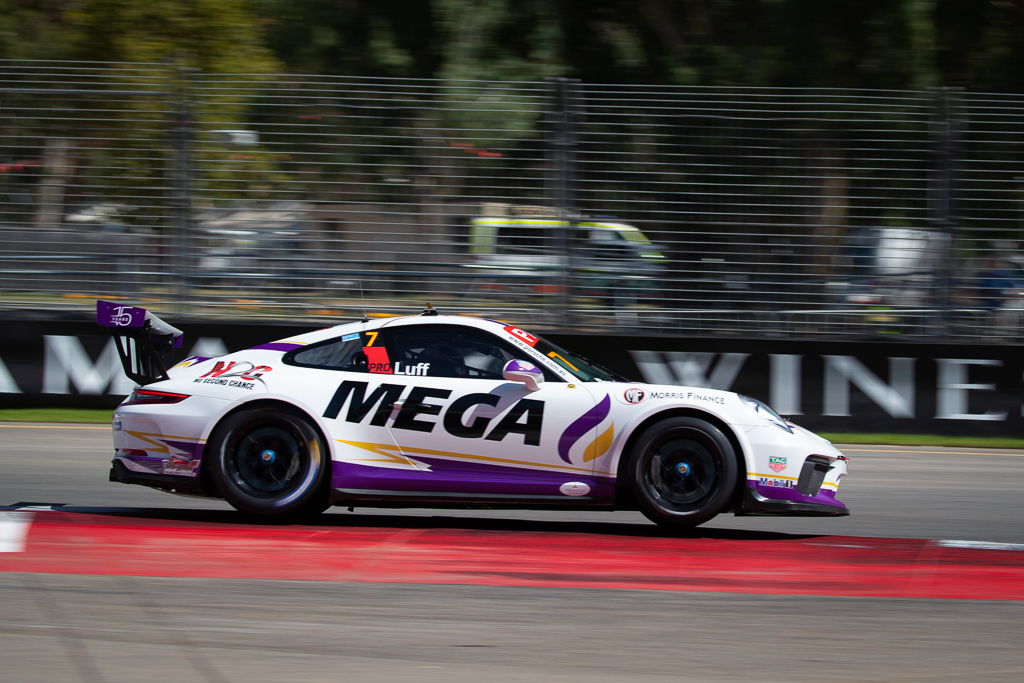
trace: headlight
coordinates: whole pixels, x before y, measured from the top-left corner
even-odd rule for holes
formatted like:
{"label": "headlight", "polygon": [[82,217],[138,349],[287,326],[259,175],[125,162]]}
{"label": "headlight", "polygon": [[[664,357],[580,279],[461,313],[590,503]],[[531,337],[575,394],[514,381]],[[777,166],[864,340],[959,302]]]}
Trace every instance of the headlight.
{"label": "headlight", "polygon": [[767,404],[757,399],[751,397],[740,395],[741,400],[756,413],[760,415],[771,423],[789,433],[793,433],[792,426],[781,416]]}

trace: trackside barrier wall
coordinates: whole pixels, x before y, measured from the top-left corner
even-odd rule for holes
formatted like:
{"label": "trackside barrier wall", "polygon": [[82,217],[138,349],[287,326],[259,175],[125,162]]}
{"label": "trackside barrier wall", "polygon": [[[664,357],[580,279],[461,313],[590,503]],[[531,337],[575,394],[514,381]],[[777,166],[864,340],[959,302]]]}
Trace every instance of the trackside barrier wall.
{"label": "trackside barrier wall", "polygon": [[[980,436],[1022,436],[1024,430],[1024,355],[1019,347],[954,344],[836,342],[564,333],[546,335],[554,341],[638,381],[729,389],[768,401],[777,411],[809,429],[828,432],[915,433]],[[114,407],[134,384],[124,376],[109,336],[89,320],[49,321],[12,318],[2,320],[5,332],[0,341],[0,408],[47,406]],[[180,356],[213,356],[314,329],[310,326],[195,323],[179,324],[186,337]]]}

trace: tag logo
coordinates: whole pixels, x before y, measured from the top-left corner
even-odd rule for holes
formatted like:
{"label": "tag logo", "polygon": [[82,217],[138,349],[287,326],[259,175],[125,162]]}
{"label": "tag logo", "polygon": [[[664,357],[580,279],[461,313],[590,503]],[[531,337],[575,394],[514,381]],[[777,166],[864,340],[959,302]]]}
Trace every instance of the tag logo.
{"label": "tag logo", "polygon": [[769,459],[769,468],[773,471],[778,473],[786,469],[787,465],[787,457],[771,456]]}

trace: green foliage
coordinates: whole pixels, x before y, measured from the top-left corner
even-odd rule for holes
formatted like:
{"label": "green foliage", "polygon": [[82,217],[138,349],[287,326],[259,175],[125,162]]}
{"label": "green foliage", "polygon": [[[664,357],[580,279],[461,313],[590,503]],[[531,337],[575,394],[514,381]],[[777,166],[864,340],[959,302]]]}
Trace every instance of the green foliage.
{"label": "green foliage", "polygon": [[[87,127],[70,120],[64,129],[53,120],[21,119],[21,135],[43,139],[64,138],[75,148],[82,173],[112,174],[103,170],[118,167],[121,172],[106,183],[113,194],[123,193],[126,183],[138,191],[150,184],[157,188],[164,179],[165,167],[152,161],[163,154],[176,127],[198,119],[218,128],[238,128],[245,113],[243,93],[256,81],[285,69],[267,46],[262,24],[246,0],[52,0],[46,1],[0,0],[0,58],[65,60],[60,66],[62,78],[74,83],[78,93],[48,94],[34,98],[50,107],[96,111],[104,101],[117,101]],[[273,156],[256,149],[249,156],[244,177],[259,185],[273,176]],[[202,86],[197,79],[222,75],[217,91],[204,93],[194,112],[182,93]],[[204,178],[214,183],[237,177],[236,163],[212,166]],[[201,131],[181,129],[180,133],[200,135],[199,160],[211,155],[226,157]],[[119,139],[116,149],[107,148],[103,139]],[[35,110],[32,101],[21,103],[26,111]],[[76,70],[70,61],[89,62]],[[237,183],[232,186],[244,191],[246,185]],[[116,134],[131,129],[131,135]],[[54,78],[56,88],[63,79]]]}
{"label": "green foliage", "polygon": [[[84,143],[83,165],[104,171],[119,165],[136,182],[162,183],[166,169],[150,162],[168,147],[175,122],[203,121],[204,129],[178,130],[197,137],[193,158],[199,179],[219,198],[257,196],[280,179],[288,158],[269,149],[303,152],[299,107],[314,107],[323,112],[316,132],[342,136],[358,122],[329,91],[319,103],[307,99],[285,114],[278,93],[303,80],[269,75],[278,73],[439,79],[440,89],[424,89],[419,104],[383,102],[374,117],[391,138],[376,151],[311,154],[331,168],[374,168],[395,176],[431,163],[429,151],[457,143],[514,153],[540,135],[537,110],[510,106],[522,82],[536,83],[548,77],[569,77],[592,83],[906,89],[953,85],[979,91],[1020,91],[1024,86],[1023,0],[636,0],[233,0],[0,0],[0,58],[105,61],[107,70],[89,87],[161,91],[163,96],[123,96],[96,130],[59,129],[57,123],[21,119],[14,134],[27,140],[62,137]],[[211,130],[256,127],[260,99],[276,97],[275,143],[238,150],[213,139]],[[445,182],[480,160],[454,150],[449,165],[432,169],[443,194]],[[133,131],[116,151],[92,143],[130,126]],[[422,130],[474,130],[472,139],[448,140],[422,134]],[[467,81],[492,81],[488,95],[460,93]],[[88,109],[96,101],[69,95],[61,105]],[[203,89],[204,78],[217,79],[216,89]],[[184,99],[185,92],[201,93],[192,104]]]}
{"label": "green foliage", "polygon": [[210,73],[269,73],[279,70],[279,65],[265,46],[260,26],[244,0],[148,0],[144,2],[129,0],[85,0],[68,6],[64,14],[68,27],[66,58],[74,59],[173,64]]}
{"label": "green foliage", "polygon": [[292,73],[424,77],[434,75],[437,62],[436,22],[433,13],[433,1],[406,2],[399,0],[256,0],[250,5],[263,19],[266,30],[266,43]]}
{"label": "green foliage", "polygon": [[980,91],[1019,91],[1024,85],[1024,73],[1018,68],[1024,55],[1024,0],[717,0],[713,2],[670,0],[425,0],[57,0],[0,0],[0,59],[66,59],[173,64],[210,73],[304,73],[451,79],[538,80],[551,76],[571,76],[591,82],[708,85],[793,86],[909,89],[950,84]]}
{"label": "green foliage", "polygon": [[59,0],[40,1],[26,0],[0,0],[0,59],[59,59],[61,46],[64,42],[67,29],[64,19],[63,9],[71,2]]}
{"label": "green foliage", "polygon": [[455,80],[465,79],[535,81],[548,77],[563,75],[565,69],[559,59],[560,32],[549,3],[539,0],[492,0],[488,2],[473,0],[434,0],[441,40],[437,48],[442,56],[436,77]]}

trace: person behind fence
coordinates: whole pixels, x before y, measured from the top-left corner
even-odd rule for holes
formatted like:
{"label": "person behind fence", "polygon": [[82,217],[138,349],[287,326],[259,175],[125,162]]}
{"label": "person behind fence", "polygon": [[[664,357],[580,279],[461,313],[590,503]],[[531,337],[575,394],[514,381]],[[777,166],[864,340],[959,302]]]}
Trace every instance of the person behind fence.
{"label": "person behind fence", "polygon": [[1019,330],[1021,318],[1024,313],[1024,278],[1007,263],[997,258],[989,258],[978,275],[978,295],[983,309],[991,316],[992,330],[998,336],[1013,335]]}

